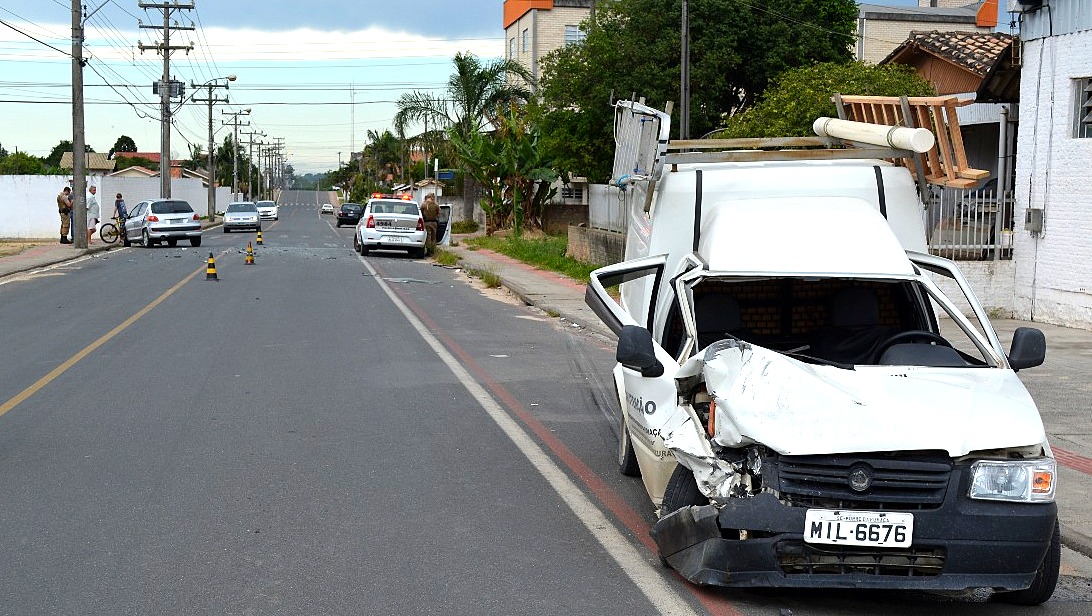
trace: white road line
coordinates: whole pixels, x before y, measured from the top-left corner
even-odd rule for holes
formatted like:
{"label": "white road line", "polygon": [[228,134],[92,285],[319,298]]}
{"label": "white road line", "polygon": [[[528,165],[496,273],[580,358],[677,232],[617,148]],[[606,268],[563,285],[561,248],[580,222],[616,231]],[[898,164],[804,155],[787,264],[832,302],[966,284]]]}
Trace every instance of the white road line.
{"label": "white road line", "polygon": [[357,256],[393,303],[493,420],[546,480],[576,516],[657,610],[664,614],[690,615],[695,613],[681,596],[666,583],[660,569],[650,564],[599,508],[595,506],[566,474],[472,376],[442,344],[427,329],[413,313],[396,295],[365,258]]}

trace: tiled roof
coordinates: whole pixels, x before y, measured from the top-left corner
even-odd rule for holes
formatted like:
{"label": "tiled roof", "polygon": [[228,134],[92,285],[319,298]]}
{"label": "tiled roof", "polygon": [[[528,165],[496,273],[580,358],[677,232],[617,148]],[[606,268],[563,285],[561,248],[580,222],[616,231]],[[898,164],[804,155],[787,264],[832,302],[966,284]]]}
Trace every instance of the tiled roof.
{"label": "tiled roof", "polygon": [[1009,48],[1013,40],[1012,35],[995,32],[986,33],[954,31],[950,32],[930,31],[913,31],[905,42],[889,54],[880,64],[888,63],[901,54],[916,49],[950,61],[984,78]]}
{"label": "tiled roof", "polygon": [[123,152],[119,151],[114,153],[115,159],[120,158],[141,158],[158,163],[161,156],[160,152]]}
{"label": "tiled roof", "polygon": [[[112,171],[115,166],[115,161],[108,158],[108,154],[102,153],[87,153],[86,162],[86,169],[89,171]],[[63,152],[60,163],[60,167],[64,169],[73,169],[73,156],[72,152]]]}

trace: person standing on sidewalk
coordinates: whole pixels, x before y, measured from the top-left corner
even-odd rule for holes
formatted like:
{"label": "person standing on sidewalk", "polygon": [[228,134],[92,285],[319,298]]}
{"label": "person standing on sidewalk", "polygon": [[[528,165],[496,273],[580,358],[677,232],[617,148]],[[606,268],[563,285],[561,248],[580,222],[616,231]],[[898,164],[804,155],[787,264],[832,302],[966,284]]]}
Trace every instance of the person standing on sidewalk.
{"label": "person standing on sidewalk", "polygon": [[434,194],[430,194],[425,197],[421,207],[424,226],[426,233],[426,253],[429,255],[433,254],[436,244],[436,236],[438,227],[439,207]]}
{"label": "person standing on sidewalk", "polygon": [[70,217],[72,209],[71,187],[66,186],[57,197],[58,212],[60,217],[60,244],[71,244],[72,242],[68,239],[71,221]]}
{"label": "person standing on sidewalk", "polygon": [[92,185],[89,189],[90,195],[87,199],[87,237],[88,245],[91,244],[93,235],[97,227],[100,215],[100,208],[97,197],[97,187]]}

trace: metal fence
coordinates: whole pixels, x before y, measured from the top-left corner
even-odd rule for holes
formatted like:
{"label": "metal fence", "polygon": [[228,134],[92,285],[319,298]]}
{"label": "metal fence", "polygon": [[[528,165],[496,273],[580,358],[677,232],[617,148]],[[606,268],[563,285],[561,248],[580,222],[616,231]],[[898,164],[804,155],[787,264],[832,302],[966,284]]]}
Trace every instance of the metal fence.
{"label": "metal fence", "polygon": [[956,260],[992,260],[1012,258],[1014,219],[1014,202],[1011,190],[1000,193],[987,184],[988,187],[971,191],[943,191],[935,194],[928,205],[928,222],[927,229],[929,250],[932,254]]}
{"label": "metal fence", "polygon": [[[956,260],[1006,260],[1012,258],[1014,222],[1013,192],[1009,191],[999,194],[991,182],[984,188],[966,191],[944,190],[934,194],[927,205],[927,239],[930,253]],[[619,197],[619,192],[606,185],[590,185],[589,190],[588,212],[589,218],[588,225],[592,228],[625,233],[625,203]]]}

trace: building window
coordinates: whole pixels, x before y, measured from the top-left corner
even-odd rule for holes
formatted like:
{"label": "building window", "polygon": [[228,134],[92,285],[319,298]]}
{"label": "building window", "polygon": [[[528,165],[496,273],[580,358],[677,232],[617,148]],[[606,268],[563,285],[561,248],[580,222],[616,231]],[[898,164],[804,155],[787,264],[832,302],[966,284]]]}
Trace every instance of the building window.
{"label": "building window", "polygon": [[509,58],[513,60],[516,56],[517,49],[516,44],[516,38],[512,37],[509,42]]}
{"label": "building window", "polygon": [[1082,78],[1075,80],[1076,89],[1074,116],[1074,136],[1077,138],[1092,138],[1092,78]]}
{"label": "building window", "polygon": [[565,45],[582,43],[586,37],[586,33],[580,29],[579,25],[566,25],[564,32],[564,43]]}
{"label": "building window", "polygon": [[583,201],[583,189],[574,187],[570,185],[563,185],[560,192],[562,199],[569,200]]}
{"label": "building window", "polygon": [[523,29],[522,34],[522,52],[528,52],[530,48],[529,29]]}

